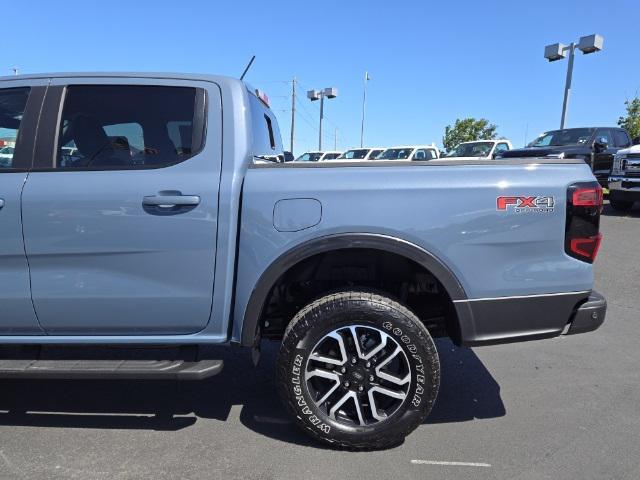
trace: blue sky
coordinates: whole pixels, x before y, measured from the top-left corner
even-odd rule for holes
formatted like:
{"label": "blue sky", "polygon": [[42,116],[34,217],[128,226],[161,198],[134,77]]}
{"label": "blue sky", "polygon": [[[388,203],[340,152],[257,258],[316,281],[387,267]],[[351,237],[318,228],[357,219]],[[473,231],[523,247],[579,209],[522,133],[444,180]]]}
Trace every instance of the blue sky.
{"label": "blue sky", "polygon": [[59,2],[3,0],[0,4],[10,15],[3,21],[0,71],[9,74],[15,65],[21,72],[130,70],[214,73],[238,76],[253,53],[258,56],[246,79],[269,94],[279,121],[285,146],[289,144],[290,112],[290,79],[297,76],[301,92],[296,127],[295,154],[317,147],[318,102],[310,103],[303,94],[307,88],[337,87],[340,95],[325,104],[325,149],[333,148],[334,132],[337,127],[339,149],[359,145],[363,76],[366,69],[370,72],[365,143],[379,146],[435,142],[440,146],[445,125],[465,116],[484,117],[498,125],[499,134],[512,140],[517,147],[544,130],[559,127],[567,60],[548,64],[543,57],[544,45],[557,42],[567,43],[594,32],[604,36],[604,51],[593,55],[577,54],[567,126],[614,125],[624,108],[623,101],[640,91],[639,40],[629,22],[639,18],[640,4],[637,0],[588,1],[430,1],[324,0],[315,2],[289,1],[110,1],[96,2],[69,0]]}

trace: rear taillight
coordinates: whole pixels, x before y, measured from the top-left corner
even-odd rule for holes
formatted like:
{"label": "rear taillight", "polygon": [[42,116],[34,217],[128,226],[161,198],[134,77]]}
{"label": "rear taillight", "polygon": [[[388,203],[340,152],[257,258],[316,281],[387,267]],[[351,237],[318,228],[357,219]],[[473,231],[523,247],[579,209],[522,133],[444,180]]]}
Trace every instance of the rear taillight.
{"label": "rear taillight", "polygon": [[574,184],[569,187],[567,193],[567,206],[565,236],[565,252],[569,255],[580,260],[591,263],[595,260],[602,240],[602,235],[599,231],[599,222],[603,204],[602,187],[596,182]]}

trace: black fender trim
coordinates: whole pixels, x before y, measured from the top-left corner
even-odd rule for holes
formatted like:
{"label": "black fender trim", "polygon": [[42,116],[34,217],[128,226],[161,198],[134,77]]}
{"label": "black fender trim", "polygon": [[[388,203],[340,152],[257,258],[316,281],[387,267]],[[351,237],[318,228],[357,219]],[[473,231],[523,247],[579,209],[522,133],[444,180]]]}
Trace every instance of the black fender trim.
{"label": "black fender trim", "polygon": [[267,297],[273,286],[282,274],[301,261],[314,255],[340,249],[369,248],[398,254],[419,264],[431,272],[443,286],[452,300],[464,300],[468,298],[462,286],[453,272],[441,261],[431,253],[414,244],[398,238],[381,234],[365,233],[346,233],[325,236],[313,239],[296,246],[278,258],[264,271],[251,294],[244,316],[240,343],[244,346],[254,346],[259,338],[258,324]]}

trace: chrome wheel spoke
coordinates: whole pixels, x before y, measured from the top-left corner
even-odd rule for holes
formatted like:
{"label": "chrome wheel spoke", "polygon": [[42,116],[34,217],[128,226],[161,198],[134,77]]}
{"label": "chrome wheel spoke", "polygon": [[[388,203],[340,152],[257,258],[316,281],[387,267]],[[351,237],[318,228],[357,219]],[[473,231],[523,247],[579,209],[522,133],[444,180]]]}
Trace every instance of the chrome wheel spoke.
{"label": "chrome wheel spoke", "polygon": [[404,400],[407,394],[402,391],[394,391],[380,386],[376,386],[371,388],[368,392],[368,397],[372,415],[375,419],[381,421],[387,418],[387,414],[378,410],[374,394],[376,393],[400,400]]}
{"label": "chrome wheel spoke", "polygon": [[376,366],[375,371],[376,375],[380,378],[384,380],[388,381],[400,386],[404,385],[410,382],[411,378],[411,374],[407,373],[405,376],[401,377],[391,374],[382,371],[382,369],[390,363],[397,356],[402,352],[401,346],[397,346],[395,350]]}
{"label": "chrome wheel spoke", "polygon": [[340,380],[339,375],[333,372],[328,371],[320,369],[314,369],[314,370],[306,372],[305,376],[305,380],[308,381],[312,378],[316,377],[323,378],[329,380],[333,380],[334,383],[327,391],[322,397],[315,401],[316,405],[321,406],[336,390],[340,385]]}
{"label": "chrome wheel spoke", "polygon": [[304,375],[306,385],[310,395],[321,412],[334,421],[348,425],[369,425],[385,420],[400,408],[406,400],[411,380],[410,366],[407,355],[395,338],[384,331],[371,325],[348,325],[337,328],[320,339],[311,351],[306,364]]}
{"label": "chrome wheel spoke", "polygon": [[340,366],[345,364],[347,360],[347,356],[344,341],[341,335],[334,331],[327,335],[325,338],[331,338],[337,341],[340,350],[341,358],[337,359],[323,355],[319,353],[314,350],[309,359]]}
{"label": "chrome wheel spoke", "polygon": [[361,425],[365,425],[364,419],[363,419],[361,406],[356,392],[350,391],[340,398],[330,410],[329,415],[332,419],[336,420],[336,414],[341,407],[350,400],[352,400],[355,406],[359,424]]}

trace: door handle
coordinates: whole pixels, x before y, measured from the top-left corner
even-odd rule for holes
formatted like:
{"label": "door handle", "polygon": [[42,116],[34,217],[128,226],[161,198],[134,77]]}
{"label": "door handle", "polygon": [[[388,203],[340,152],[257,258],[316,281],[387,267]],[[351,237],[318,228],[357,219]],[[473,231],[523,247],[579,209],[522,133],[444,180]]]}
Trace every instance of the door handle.
{"label": "door handle", "polygon": [[1,198],[0,199],[0,209],[2,209],[3,208],[5,204],[5,200]]}
{"label": "door handle", "polygon": [[145,196],[143,199],[143,205],[148,206],[166,207],[187,206],[197,206],[200,202],[200,197],[196,195],[183,195],[179,194],[175,195],[164,195]]}

